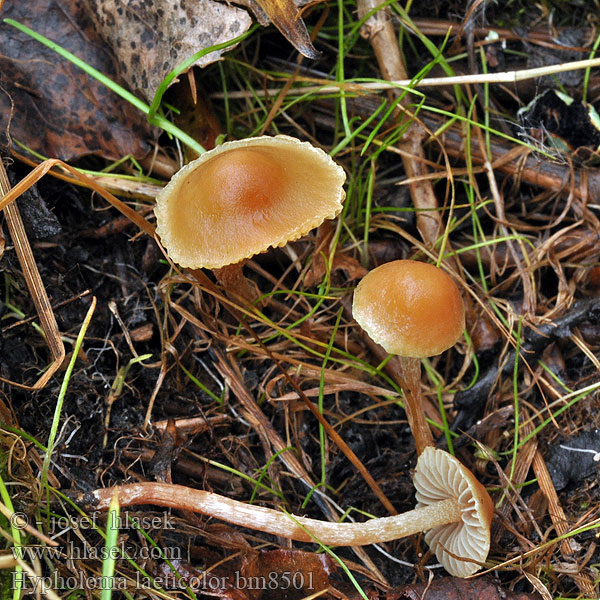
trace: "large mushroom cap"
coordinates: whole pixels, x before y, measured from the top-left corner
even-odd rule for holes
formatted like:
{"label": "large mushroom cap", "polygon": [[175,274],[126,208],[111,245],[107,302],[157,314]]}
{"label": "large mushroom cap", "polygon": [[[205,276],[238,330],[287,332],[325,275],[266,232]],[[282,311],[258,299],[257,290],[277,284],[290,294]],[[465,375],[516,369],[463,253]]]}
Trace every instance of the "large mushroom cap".
{"label": "large mushroom cap", "polygon": [[486,490],[476,479],[473,474],[454,457],[445,451],[427,446],[419,457],[414,478],[416,490],[417,507],[423,507],[448,498],[455,498],[459,503],[462,515],[461,521],[432,529],[425,533],[425,540],[436,555],[438,560],[451,575],[459,577],[466,577],[476,572],[480,567],[480,563],[486,560],[490,546],[490,529],[493,512],[493,504]]}
{"label": "large mushroom cap", "polygon": [[355,292],[352,311],[354,318],[373,340],[383,346],[387,352],[402,356],[421,358],[437,355],[454,345],[463,333],[465,321],[463,300],[455,283],[443,270],[428,263],[409,260],[397,260],[382,265],[369,272],[360,282]]}
{"label": "large mushroom cap", "polygon": [[345,193],[342,187],[346,174],[326,153],[308,143],[286,136],[264,136],[225,143],[190,163],[177,172],[156,199],[157,232],[171,259],[183,267],[194,268],[217,268],[240,261],[270,248],[284,245],[305,235],[324,221],[340,214]]}

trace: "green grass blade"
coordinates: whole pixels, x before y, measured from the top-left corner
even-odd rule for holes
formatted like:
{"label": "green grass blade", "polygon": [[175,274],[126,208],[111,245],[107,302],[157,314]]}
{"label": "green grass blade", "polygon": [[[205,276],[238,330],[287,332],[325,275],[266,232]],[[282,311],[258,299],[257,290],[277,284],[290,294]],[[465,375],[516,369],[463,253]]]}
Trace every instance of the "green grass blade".
{"label": "green grass blade", "polygon": [[44,458],[41,474],[42,489],[46,488],[48,473],[60,420],[64,400],[72,373],[82,344],[96,306],[96,298],[93,297],[91,305],[85,317],[80,331],[77,337],[71,358],[67,367],[59,393],[56,404],[47,447],[47,451]]}
{"label": "green grass blade", "polygon": [[159,108],[164,94],[171,83],[182,73],[186,71],[194,65],[194,63],[211,52],[221,50],[233,46],[242,41],[251,34],[258,28],[259,24],[254,24],[249,30],[238,36],[225,42],[208,47],[197,52],[181,63],[172,70],[163,80],[157,89],[152,102],[149,108],[148,115],[148,120],[152,123],[157,114]]}
{"label": "green grass blade", "polygon": [[[23,569],[21,565],[16,565],[13,580],[14,584],[13,595],[13,600],[19,600],[21,597],[22,588],[24,581]],[[21,531],[17,524],[17,519],[10,518],[10,523],[11,535],[14,541],[15,552],[19,552],[22,548],[22,542]],[[11,497],[5,484],[0,474],[0,497],[5,506],[12,512],[14,513],[14,509]],[[22,556],[22,554],[17,554],[17,556]]]}
{"label": "green grass blade", "polygon": [[522,339],[522,318],[519,318],[516,339],[515,356],[513,368],[513,396],[514,418],[513,451],[510,470],[509,480],[512,482],[516,465],[519,443],[519,428],[520,424],[519,411],[519,389],[518,385],[519,381],[518,376],[520,351]]}
{"label": "green grass blade", "polygon": [[318,544],[323,551],[327,554],[336,562],[337,562],[363,600],[368,600],[368,598],[361,586],[345,563],[329,546],[325,545],[307,529],[290,513],[286,513],[295,524],[297,525],[312,538],[314,542]]}
{"label": "green grass blade", "polygon": [[104,559],[102,565],[101,592],[100,600],[111,600],[116,561],[116,559],[119,554],[118,542],[119,528],[119,520],[120,508],[118,496],[118,489],[116,489],[111,500],[108,513],[106,535]]}

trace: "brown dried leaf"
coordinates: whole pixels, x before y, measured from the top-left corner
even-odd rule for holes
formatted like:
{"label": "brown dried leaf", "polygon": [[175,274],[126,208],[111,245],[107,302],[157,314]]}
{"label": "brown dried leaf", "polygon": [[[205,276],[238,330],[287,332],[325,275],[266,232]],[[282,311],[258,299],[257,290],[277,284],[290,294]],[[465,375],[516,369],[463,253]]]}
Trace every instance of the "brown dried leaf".
{"label": "brown dried leaf", "polygon": [[[331,266],[331,273],[341,270],[345,272],[347,281],[351,281],[362,278],[368,271],[353,257],[347,254],[340,252],[335,252]],[[305,286],[309,288],[321,282],[327,271],[327,266],[323,254],[315,254],[312,258],[312,263],[310,268],[304,281]]]}
{"label": "brown dried leaf", "polygon": [[436,579],[429,584],[404,585],[399,591],[395,590],[387,594],[385,600],[399,600],[403,599],[418,600],[424,599],[431,600],[540,600],[539,594],[515,593],[505,589],[488,577],[482,577],[474,579],[463,579],[451,577],[446,578]]}
{"label": "brown dried leaf", "polygon": [[[83,0],[103,37],[115,53],[120,69],[120,75],[128,82],[130,90],[151,102],[160,83],[174,68],[194,54],[208,47],[228,41],[242,34],[250,27],[251,19],[244,10],[211,0],[182,0],[157,3],[151,0],[129,0],[126,4],[119,0]],[[205,55],[194,64],[205,66],[217,60],[224,51],[222,50]]]}
{"label": "brown dried leaf", "polygon": [[239,572],[239,580],[241,584],[253,582],[258,582],[254,590],[248,589],[249,599],[254,600],[276,600],[283,597],[287,600],[296,600],[319,592],[329,587],[329,577],[335,568],[330,558],[324,554],[318,554],[296,550],[277,549],[270,551],[262,551],[244,555]]}
{"label": "brown dried leaf", "polygon": [[269,19],[295,48],[302,54],[308,58],[315,59],[319,58],[320,54],[314,47],[312,43],[304,22],[300,17],[300,12],[293,0],[255,0],[265,13]]}
{"label": "brown dried leaf", "polygon": [[[196,592],[204,591],[223,599],[230,600],[298,600],[329,588],[329,577],[336,567],[327,555],[294,550],[282,550],[258,551],[249,550],[241,553],[238,560],[219,561],[206,571],[198,570],[185,561],[175,560],[171,561],[179,577]],[[175,574],[165,565],[160,563],[157,574],[166,589],[180,589]],[[202,551],[208,565],[218,557],[211,558],[212,552],[196,548],[196,554]]]}
{"label": "brown dried leaf", "polygon": [[[87,154],[99,154],[109,159],[117,159],[128,154],[140,158],[148,152],[152,131],[143,114],[63,58],[7,24],[1,23],[0,28],[2,49],[0,63],[0,144],[10,142],[6,134],[41,154],[66,160],[73,160]],[[118,80],[114,66],[114,58],[99,39],[91,22],[78,1],[37,0],[33,8],[32,3],[15,0],[5,0],[2,12],[2,18],[13,18],[54,41],[114,80]]]}

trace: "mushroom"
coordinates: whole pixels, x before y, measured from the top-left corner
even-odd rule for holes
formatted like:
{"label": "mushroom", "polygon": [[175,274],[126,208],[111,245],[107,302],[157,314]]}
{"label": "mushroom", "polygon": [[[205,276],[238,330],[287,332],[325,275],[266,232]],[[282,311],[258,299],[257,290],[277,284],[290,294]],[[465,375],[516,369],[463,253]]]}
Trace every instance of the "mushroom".
{"label": "mushroom", "polygon": [[[152,504],[205,514],[237,525],[304,542],[316,541],[325,545],[352,546],[382,543],[426,531],[425,539],[450,575],[465,577],[474,573],[487,556],[490,544],[490,527],[493,514],[493,505],[487,492],[468,469],[446,451],[429,447],[419,456],[414,477],[418,503],[416,508],[403,514],[372,519],[365,522],[329,522],[287,514],[273,509],[246,504],[214,493],[171,484],[147,482],[124,485],[117,488],[120,507]],[[96,510],[108,509],[115,488],[104,488],[85,495],[85,499],[92,501]]]}
{"label": "mushroom", "polygon": [[418,454],[433,443],[433,438],[426,421],[422,406],[420,381],[421,359],[439,354],[454,345],[463,333],[465,321],[463,300],[455,283],[443,270],[428,263],[410,260],[397,260],[382,265],[369,272],[361,281],[355,290],[352,310],[354,318],[373,340],[382,346],[388,353],[398,355],[402,370],[402,378],[405,384],[405,410],[415,441]]}
{"label": "mushroom", "polygon": [[231,281],[239,280],[244,259],[302,237],[325,220],[336,217],[341,210],[345,194],[343,187],[345,172],[322,150],[292,137],[280,136],[266,136],[227,142],[204,154],[178,171],[156,198],[157,233],[170,258],[181,267],[219,269],[229,266],[221,275]]}
{"label": "mushroom", "polygon": [[[435,553],[438,560],[451,575],[465,578],[480,569],[480,563],[486,560],[490,546],[490,531],[494,508],[492,501],[487,491],[471,471],[446,451],[427,446],[420,455],[413,481],[416,489],[417,509],[436,505],[451,496],[460,508],[461,519],[455,522],[432,527],[425,534],[425,541]],[[470,562],[463,559],[470,558]]]}

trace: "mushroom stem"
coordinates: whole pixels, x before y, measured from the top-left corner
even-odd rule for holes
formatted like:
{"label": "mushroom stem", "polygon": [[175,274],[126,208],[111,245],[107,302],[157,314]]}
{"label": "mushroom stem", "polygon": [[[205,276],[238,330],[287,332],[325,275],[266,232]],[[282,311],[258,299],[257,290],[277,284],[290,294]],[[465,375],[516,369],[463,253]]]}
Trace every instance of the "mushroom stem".
{"label": "mushroom stem", "polygon": [[405,410],[407,417],[415,442],[418,456],[420,455],[426,447],[434,446],[433,436],[429,427],[426,421],[422,403],[421,388],[421,359],[418,358],[398,356],[402,371],[401,376],[405,383],[407,389],[403,389],[405,396]]}
{"label": "mushroom stem", "polygon": [[418,533],[443,525],[461,521],[462,515],[458,501],[454,498],[447,499],[394,516],[377,518],[364,522],[335,523],[291,515],[272,509],[251,505],[209,492],[172,484],[145,482],[95,490],[92,494],[95,508],[106,511],[117,488],[120,507],[149,504],[196,512],[237,525],[294,540],[306,542],[317,541],[325,545],[348,546],[366,545],[386,542]]}
{"label": "mushroom stem", "polygon": [[237,263],[224,266],[213,270],[215,277],[229,295],[234,294],[233,300],[236,296],[243,299],[250,305],[259,298],[256,288],[253,287],[243,273],[243,266],[246,261],[242,261]]}

